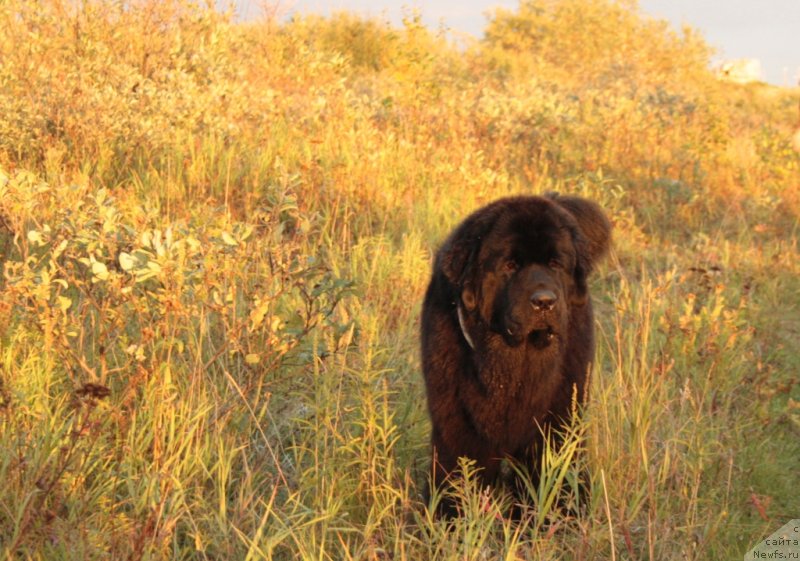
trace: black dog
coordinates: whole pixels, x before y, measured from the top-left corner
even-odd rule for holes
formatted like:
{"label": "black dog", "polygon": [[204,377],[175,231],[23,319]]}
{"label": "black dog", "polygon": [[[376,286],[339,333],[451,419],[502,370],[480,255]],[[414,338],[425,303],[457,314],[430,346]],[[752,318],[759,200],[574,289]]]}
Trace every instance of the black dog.
{"label": "black dog", "polygon": [[[497,481],[504,457],[519,462],[537,479],[544,429],[563,427],[570,419],[574,397],[583,402],[587,377],[594,354],[593,313],[586,280],[596,261],[609,249],[611,224],[598,205],[582,198],[550,195],[543,197],[525,196],[501,199],[475,212],[456,228],[438,252],[422,310],[422,360],[432,427],[432,485],[441,485],[463,456],[475,460],[484,483]],[[450,516],[456,512],[454,503],[442,500],[439,512]]]}

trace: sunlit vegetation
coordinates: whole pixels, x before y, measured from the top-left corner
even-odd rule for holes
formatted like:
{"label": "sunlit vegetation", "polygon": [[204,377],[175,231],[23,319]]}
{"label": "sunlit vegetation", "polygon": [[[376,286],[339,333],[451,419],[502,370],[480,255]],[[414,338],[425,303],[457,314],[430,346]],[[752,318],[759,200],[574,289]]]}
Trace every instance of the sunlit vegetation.
{"label": "sunlit vegetation", "polygon": [[[631,0],[530,0],[489,17],[484,40],[457,47],[410,15],[401,27],[348,14],[243,23],[185,0],[0,2],[0,497],[0,550],[4,559],[697,559],[735,559],[800,511],[800,385],[799,157],[790,144],[797,118],[798,91],[720,82],[707,70],[710,50],[696,30],[675,30],[642,14]],[[593,280],[599,348],[588,407],[569,447],[552,457],[520,520],[509,517],[509,496],[479,488],[465,463],[466,479],[449,491],[463,497],[464,516],[450,524],[434,519],[420,499],[428,467],[428,422],[418,356],[418,314],[435,247],[467,212],[502,195],[555,190],[594,198],[614,220],[615,249]],[[582,468],[591,478],[583,508],[566,509]]]}

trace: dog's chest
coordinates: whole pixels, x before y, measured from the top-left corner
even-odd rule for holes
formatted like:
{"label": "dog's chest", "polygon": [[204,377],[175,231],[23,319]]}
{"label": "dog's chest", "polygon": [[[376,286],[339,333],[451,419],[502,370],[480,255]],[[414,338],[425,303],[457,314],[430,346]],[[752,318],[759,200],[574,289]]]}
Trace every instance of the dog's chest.
{"label": "dog's chest", "polygon": [[537,357],[533,360],[518,357],[523,363],[499,360],[495,353],[492,361],[484,362],[478,372],[478,385],[463,397],[477,429],[488,440],[504,448],[513,449],[523,445],[536,435],[548,416],[550,404],[561,380],[561,362],[559,356]]}

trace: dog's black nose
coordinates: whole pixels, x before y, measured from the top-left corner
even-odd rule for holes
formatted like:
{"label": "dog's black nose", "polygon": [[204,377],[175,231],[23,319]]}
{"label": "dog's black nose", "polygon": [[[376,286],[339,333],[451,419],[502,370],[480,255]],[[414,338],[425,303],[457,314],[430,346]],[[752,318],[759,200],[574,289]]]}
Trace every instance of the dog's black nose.
{"label": "dog's black nose", "polygon": [[531,303],[536,310],[543,311],[551,310],[555,305],[557,301],[557,296],[552,290],[543,289],[542,290],[538,290],[533,293],[530,299]]}

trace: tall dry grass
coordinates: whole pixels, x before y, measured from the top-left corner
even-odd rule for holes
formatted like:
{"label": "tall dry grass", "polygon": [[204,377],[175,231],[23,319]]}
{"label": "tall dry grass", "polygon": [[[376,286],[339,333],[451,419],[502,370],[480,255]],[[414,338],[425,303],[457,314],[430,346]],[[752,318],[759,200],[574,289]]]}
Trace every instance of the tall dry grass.
{"label": "tall dry grass", "polygon": [[[718,82],[706,69],[709,50],[695,30],[675,31],[642,15],[633,4],[594,0],[531,1],[491,17],[485,38],[461,51],[411,17],[400,28],[346,14],[242,23],[190,2],[9,2],[0,5],[0,481],[0,550],[6,559],[599,559],[719,559],[740,556],[762,537],[797,515],[798,395],[798,155],[790,149],[798,92],[761,85],[737,86]],[[598,200],[614,219],[616,249],[593,281],[599,345],[589,404],[566,449],[549,457],[542,483],[517,522],[508,516],[509,497],[479,488],[467,462],[464,481],[448,491],[462,497],[465,516],[451,523],[434,520],[420,498],[428,463],[428,426],[417,352],[417,315],[434,248],[465,213],[503,194],[564,190]],[[583,509],[565,513],[582,469],[591,476]]]}

